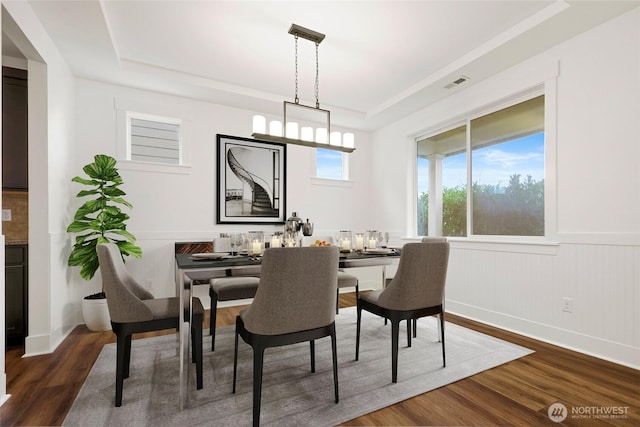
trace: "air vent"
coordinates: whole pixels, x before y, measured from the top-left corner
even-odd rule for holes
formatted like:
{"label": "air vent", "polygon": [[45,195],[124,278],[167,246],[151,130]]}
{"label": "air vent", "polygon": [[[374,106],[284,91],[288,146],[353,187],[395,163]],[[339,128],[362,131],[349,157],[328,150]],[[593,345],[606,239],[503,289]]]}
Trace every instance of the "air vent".
{"label": "air vent", "polygon": [[443,87],[446,89],[449,89],[457,86],[469,80],[469,78],[465,76],[460,76],[459,78],[450,83]]}

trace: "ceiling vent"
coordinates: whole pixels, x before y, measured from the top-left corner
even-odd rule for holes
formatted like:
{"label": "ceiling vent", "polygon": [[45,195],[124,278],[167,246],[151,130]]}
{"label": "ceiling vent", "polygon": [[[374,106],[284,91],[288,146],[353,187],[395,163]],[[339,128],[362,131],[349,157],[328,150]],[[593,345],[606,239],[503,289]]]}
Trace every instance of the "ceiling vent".
{"label": "ceiling vent", "polygon": [[446,89],[450,89],[459,85],[469,80],[469,77],[464,76],[460,76],[459,78],[450,83],[443,87]]}

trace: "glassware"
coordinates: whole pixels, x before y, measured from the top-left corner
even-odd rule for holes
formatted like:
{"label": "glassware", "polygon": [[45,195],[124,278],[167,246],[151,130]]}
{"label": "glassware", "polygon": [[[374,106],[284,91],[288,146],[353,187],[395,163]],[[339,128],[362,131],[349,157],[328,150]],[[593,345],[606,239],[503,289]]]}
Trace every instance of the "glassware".
{"label": "glassware", "polygon": [[341,251],[351,251],[352,249],[352,232],[347,230],[342,230],[339,234],[339,242],[338,240],[339,246]]}
{"label": "glassware", "polygon": [[366,245],[368,249],[376,249],[378,245],[379,235],[379,234],[377,230],[369,230],[367,231],[366,240]]}
{"label": "glassware", "polygon": [[260,231],[249,231],[249,255],[256,256],[260,256],[264,251],[264,232]]}
{"label": "glassware", "polygon": [[356,233],[355,236],[355,249],[356,251],[360,251],[364,250],[364,248],[365,238],[363,233]]}

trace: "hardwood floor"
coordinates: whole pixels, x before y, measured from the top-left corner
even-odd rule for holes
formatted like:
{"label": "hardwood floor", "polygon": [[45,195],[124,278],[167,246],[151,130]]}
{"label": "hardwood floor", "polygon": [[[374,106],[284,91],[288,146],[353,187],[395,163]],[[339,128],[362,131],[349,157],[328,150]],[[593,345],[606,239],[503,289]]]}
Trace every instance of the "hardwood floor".
{"label": "hardwood floor", "polygon": [[[426,425],[457,426],[523,426],[558,425],[548,418],[548,407],[558,401],[568,407],[568,417],[559,425],[579,426],[640,426],[640,371],[614,364],[451,315],[447,315],[447,320],[461,325],[534,350],[533,354],[347,422],[344,426],[394,425],[403,426]],[[0,409],[0,426],[40,426],[61,425],[84,381],[104,344],[116,341],[112,332],[92,333],[82,326],[76,328],[53,354],[26,358],[22,358],[22,348],[7,350],[6,357],[7,389],[12,396]],[[235,324],[235,317],[242,307],[229,307],[218,310],[218,326]],[[613,407],[619,412],[627,411],[622,418],[586,418],[586,411],[611,411]],[[355,305],[355,297],[352,293],[340,295],[340,307]],[[580,418],[571,414],[572,410],[581,411]],[[136,338],[159,334],[136,334]]]}

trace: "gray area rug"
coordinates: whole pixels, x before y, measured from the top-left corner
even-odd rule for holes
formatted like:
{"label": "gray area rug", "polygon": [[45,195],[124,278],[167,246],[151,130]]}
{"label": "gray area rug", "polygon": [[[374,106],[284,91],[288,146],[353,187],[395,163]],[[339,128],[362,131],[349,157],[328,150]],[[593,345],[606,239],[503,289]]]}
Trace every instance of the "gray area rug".
{"label": "gray area rug", "polygon": [[[309,343],[266,349],[260,424],[276,426],[332,426],[456,381],[532,353],[527,349],[447,322],[445,328],[447,367],[442,367],[441,343],[437,339],[437,323],[434,317],[419,319],[418,324],[418,337],[412,340],[412,348],[406,347],[405,323],[401,328],[397,384],[391,383],[391,328],[380,318],[363,311],[360,360],[355,362],[356,309],[342,309],[336,317],[339,372],[339,404],[334,404],[330,338],[324,338],[316,342],[316,373],[310,373]],[[178,368],[177,337],[173,335],[132,341],[131,377],[125,380],[122,407],[114,408],[116,344],[105,345],[63,424],[67,426],[250,426],[252,419],[252,350],[240,337],[237,392],[232,394],[234,326],[217,328],[216,351],[210,352],[211,337],[206,329],[204,343],[204,389],[195,391],[195,367],[191,368],[187,407],[182,411],[178,410]]]}

